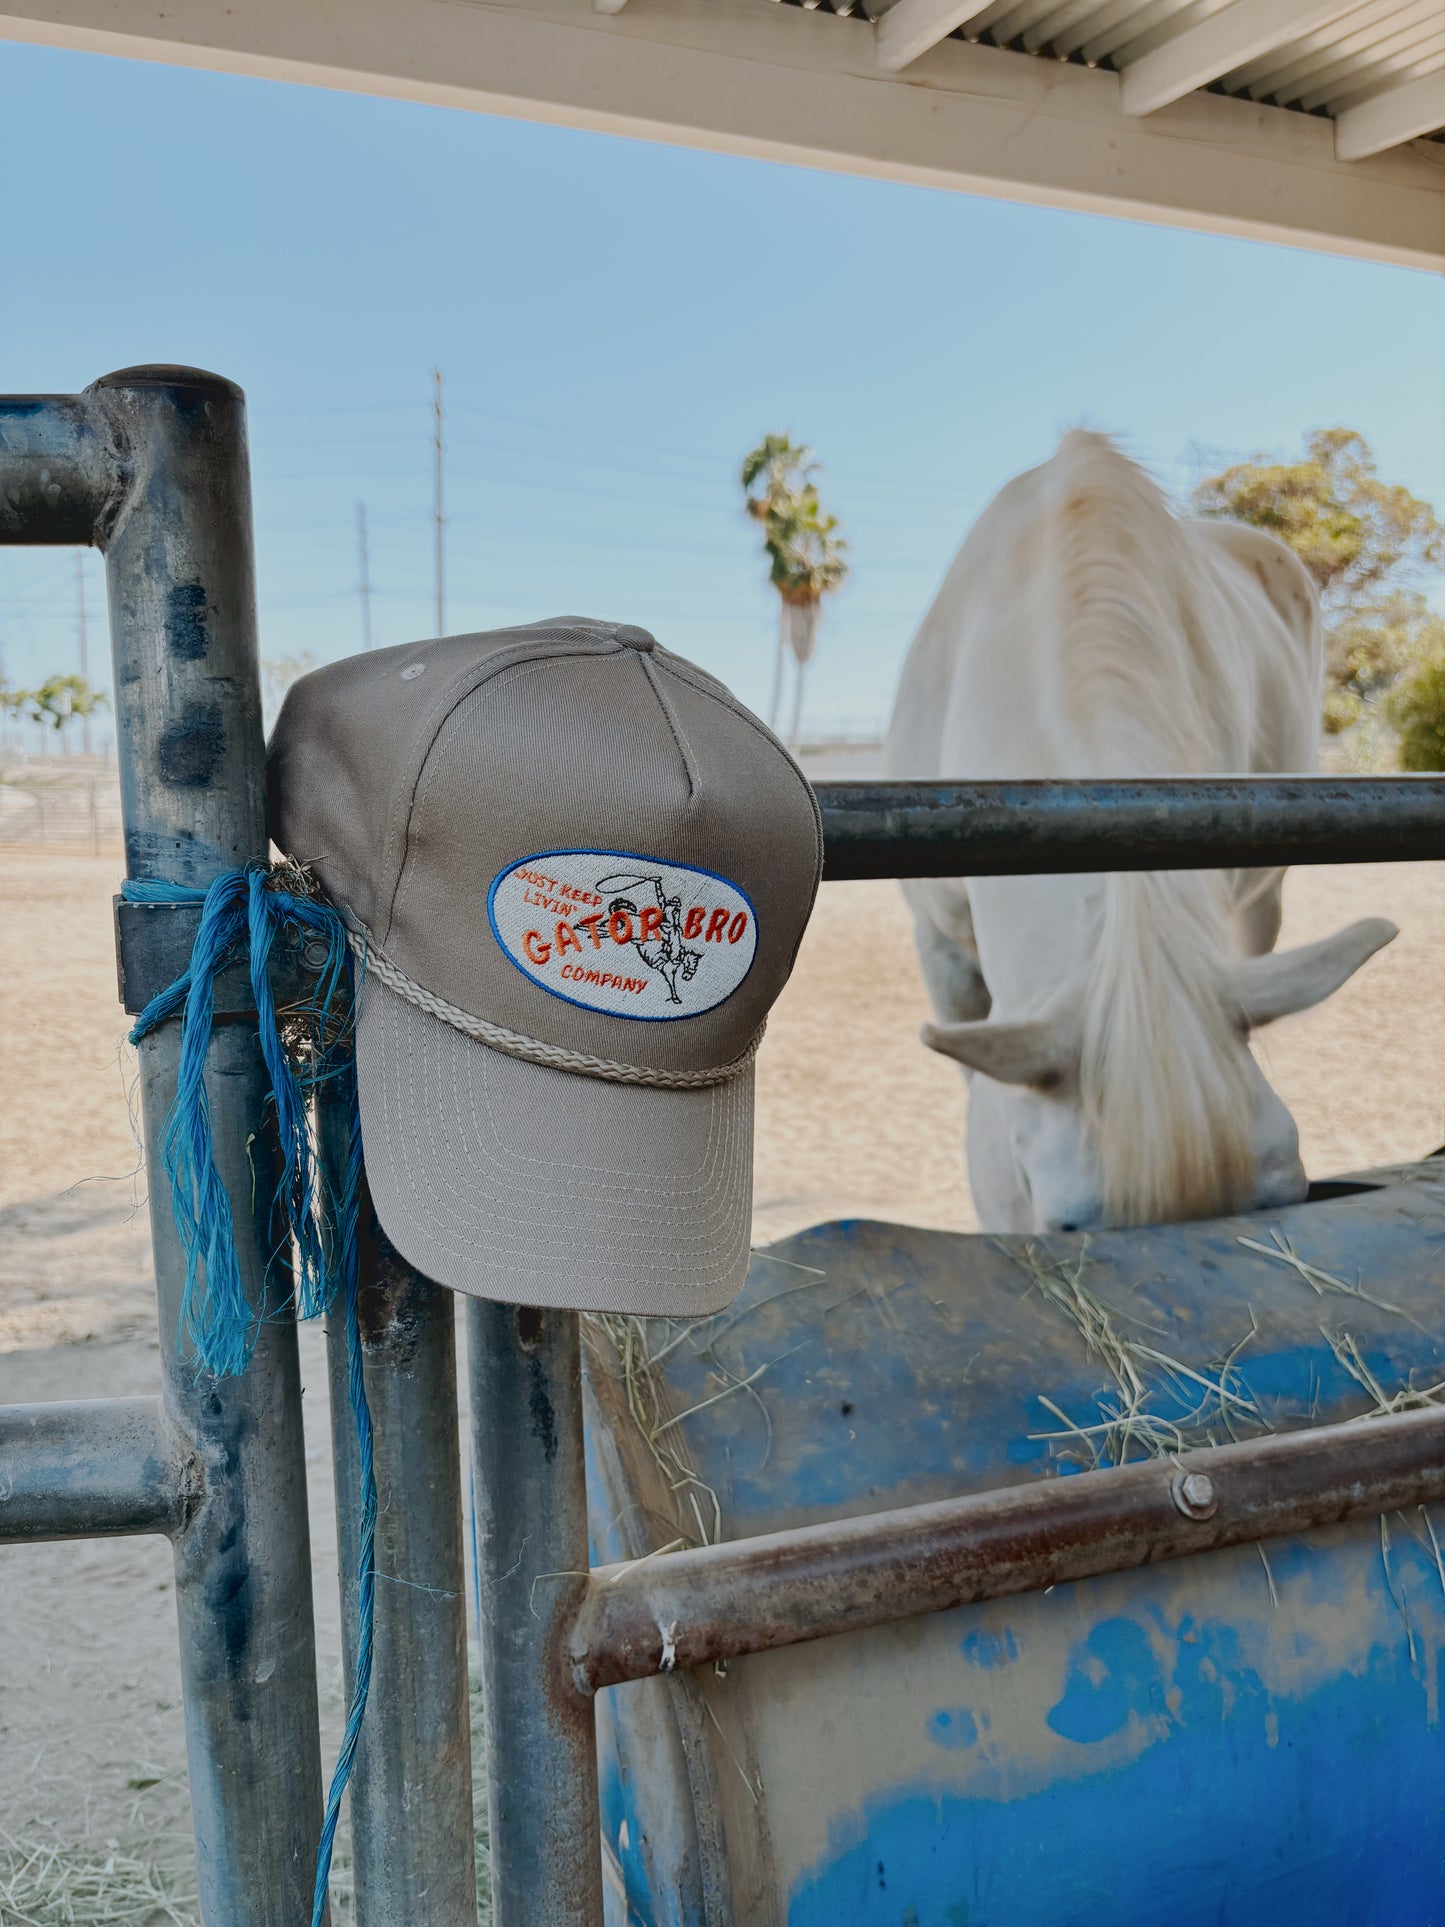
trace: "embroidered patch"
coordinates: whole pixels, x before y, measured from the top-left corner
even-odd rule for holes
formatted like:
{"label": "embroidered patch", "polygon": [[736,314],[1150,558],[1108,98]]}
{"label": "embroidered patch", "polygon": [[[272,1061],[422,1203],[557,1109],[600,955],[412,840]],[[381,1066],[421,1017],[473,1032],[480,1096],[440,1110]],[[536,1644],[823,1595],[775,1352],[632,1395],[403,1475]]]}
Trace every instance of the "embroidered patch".
{"label": "embroidered patch", "polygon": [[708,871],[621,851],[560,851],[525,858],[496,875],[488,895],[488,919],[501,948],[518,969],[551,994],[587,1008],[640,1020],[667,1021],[700,1015],[726,1000],[748,975],[757,947],[756,913],[750,899],[727,879]]}

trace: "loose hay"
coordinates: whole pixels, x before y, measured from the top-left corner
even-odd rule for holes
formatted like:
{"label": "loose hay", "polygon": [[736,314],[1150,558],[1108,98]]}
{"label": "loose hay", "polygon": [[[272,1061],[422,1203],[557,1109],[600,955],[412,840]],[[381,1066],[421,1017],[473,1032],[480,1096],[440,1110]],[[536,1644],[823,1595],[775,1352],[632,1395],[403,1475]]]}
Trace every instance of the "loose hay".
{"label": "loose hay", "polygon": [[[827,1278],[826,1270],[760,1252],[753,1254],[809,1275],[805,1280],[784,1286],[769,1296],[708,1317],[676,1320],[603,1313],[582,1314],[583,1336],[592,1355],[624,1388],[628,1412],[646,1449],[674,1501],[677,1515],[669,1528],[681,1531],[688,1546],[718,1543],[724,1536],[721,1499],[714,1487],[702,1479],[693,1465],[683,1428],[686,1420],[729,1397],[744,1392],[753,1402],[762,1420],[765,1442],[761,1465],[766,1465],[772,1447],[772,1418],[755,1385],[779,1359],[768,1359],[749,1370],[735,1369],[719,1356],[718,1346],[741,1321],[777,1298],[816,1288],[813,1281]],[[720,1383],[718,1390],[682,1410],[673,1410],[661,1364],[684,1343],[691,1343]]]}
{"label": "loose hay", "polygon": [[22,1839],[0,1832],[0,1922],[6,1927],[198,1927],[198,1895],[177,1877],[110,1844],[99,1852],[92,1846]]}
{"label": "loose hay", "polygon": [[[628,1410],[638,1433],[678,1509],[678,1524],[689,1544],[717,1543],[723,1537],[721,1503],[717,1491],[699,1476],[691,1463],[680,1421],[689,1414],[670,1411],[660,1364],[701,1321],[684,1321],[671,1333],[672,1321],[651,1320],[616,1314],[583,1314],[583,1328],[592,1354],[614,1368],[624,1389]],[[726,1386],[720,1396],[740,1386]],[[654,1334],[661,1340],[654,1351]]]}
{"label": "loose hay", "polygon": [[1287,1237],[1276,1227],[1271,1230],[1271,1243],[1267,1244],[1239,1235],[1235,1241],[1241,1246],[1267,1258],[1285,1264],[1318,1294],[1335,1293],[1360,1299],[1404,1319],[1419,1329],[1423,1329],[1411,1315],[1395,1304],[1371,1295],[1358,1281],[1352,1285],[1308,1262],[1299,1255]]}
{"label": "loose hay", "polygon": [[[1089,1355],[1103,1363],[1114,1383],[1114,1394],[1097,1394],[1098,1423],[1080,1424],[1049,1397],[1037,1393],[1038,1401],[1065,1429],[1028,1435],[1035,1441],[1073,1442],[1086,1457],[1089,1469],[1128,1463],[1131,1457],[1165,1457],[1238,1437],[1237,1425],[1247,1425],[1253,1432],[1271,1430],[1235,1369],[1237,1360],[1256,1333],[1255,1325],[1216,1367],[1198,1368],[1120,1330],[1110,1309],[1083,1281],[1090,1261],[1086,1242],[1075,1258],[1045,1256],[1032,1244],[1019,1251],[1003,1243],[998,1247],[1026,1274],[1047,1302],[1064,1315],[1077,1330]],[[1172,1419],[1152,1408],[1151,1402],[1165,1396],[1186,1409]]]}
{"label": "loose hay", "polygon": [[1347,1330],[1336,1334],[1321,1326],[1321,1331],[1338,1361],[1348,1374],[1369,1393],[1373,1402],[1370,1408],[1351,1416],[1356,1419],[1374,1418],[1442,1404],[1441,1395],[1445,1393],[1445,1379],[1428,1388],[1418,1388],[1407,1382],[1392,1394],[1386,1392],[1370,1369],[1353,1336]]}

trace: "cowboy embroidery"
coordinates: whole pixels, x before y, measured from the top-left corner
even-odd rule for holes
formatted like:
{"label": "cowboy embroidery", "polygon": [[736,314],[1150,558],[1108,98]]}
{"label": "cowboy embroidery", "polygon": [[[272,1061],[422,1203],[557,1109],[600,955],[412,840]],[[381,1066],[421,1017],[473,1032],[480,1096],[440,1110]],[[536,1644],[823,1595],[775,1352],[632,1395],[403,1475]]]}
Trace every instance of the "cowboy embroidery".
{"label": "cowboy embroidery", "polygon": [[[621,913],[637,920],[633,945],[646,964],[660,974],[668,986],[669,1002],[679,1006],[683,1003],[677,989],[678,976],[689,982],[696,973],[703,952],[685,946],[681,896],[667,896],[660,875],[632,876],[621,874],[600,879],[595,887],[609,897],[608,918]],[[644,902],[649,890],[655,902]],[[640,911],[638,899],[645,899]]]}

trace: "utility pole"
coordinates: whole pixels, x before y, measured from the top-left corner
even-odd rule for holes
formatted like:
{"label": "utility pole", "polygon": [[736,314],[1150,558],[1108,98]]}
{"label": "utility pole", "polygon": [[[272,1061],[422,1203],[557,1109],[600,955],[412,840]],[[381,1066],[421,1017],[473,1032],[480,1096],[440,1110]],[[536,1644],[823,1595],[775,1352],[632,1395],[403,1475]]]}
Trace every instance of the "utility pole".
{"label": "utility pole", "polygon": [[[83,570],[83,551],[78,548],[75,552],[75,568],[80,676],[89,689],[88,662],[88,629]],[[82,715],[82,750],[87,757],[91,752],[91,735],[89,711],[88,707]]]}
{"label": "utility pole", "polygon": [[362,609],[362,645],[364,650],[369,651],[373,645],[371,609],[371,583],[369,569],[369,550],[366,507],[360,500],[357,504],[357,520],[359,563],[359,587]]}
{"label": "utility pole", "polygon": [[436,614],[436,636],[442,636],[445,632],[443,476],[443,433],[442,374],[439,368],[434,368],[434,453],[435,457],[434,496]]}

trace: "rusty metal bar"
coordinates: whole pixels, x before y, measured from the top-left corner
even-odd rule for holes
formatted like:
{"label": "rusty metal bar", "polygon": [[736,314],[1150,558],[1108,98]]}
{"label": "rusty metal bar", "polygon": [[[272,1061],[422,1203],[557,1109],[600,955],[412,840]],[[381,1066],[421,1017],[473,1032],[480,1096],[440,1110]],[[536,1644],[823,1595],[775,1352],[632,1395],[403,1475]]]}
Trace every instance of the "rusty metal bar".
{"label": "rusty metal bar", "polygon": [[695,1549],[593,1570],[573,1633],[572,1654],[578,1684],[587,1690],[1192,1554],[1318,1528],[1360,1514],[1377,1514],[1445,1499],[1445,1407],[1324,1427]]}
{"label": "rusty metal bar", "polygon": [[184,1529],[201,1496],[200,1465],[166,1418],[158,1396],[0,1407],[0,1544],[152,1533],[172,1536]]}
{"label": "rusty metal bar", "polygon": [[826,880],[1207,868],[1440,859],[1445,856],[1445,777],[1338,778],[1288,776],[1091,781],[823,783],[816,786],[824,827]]}

